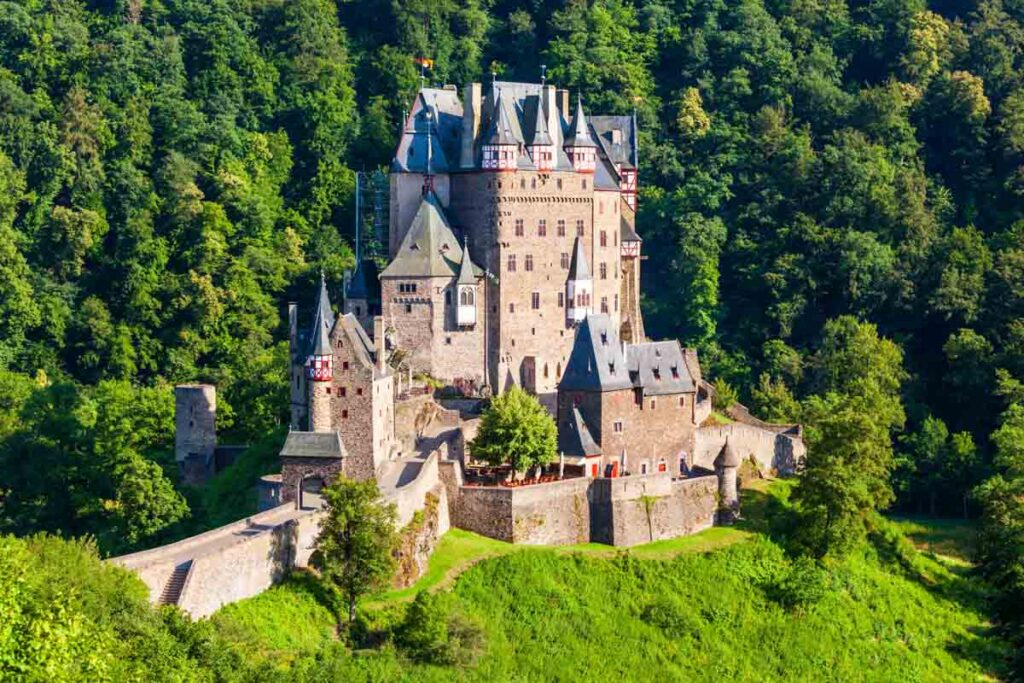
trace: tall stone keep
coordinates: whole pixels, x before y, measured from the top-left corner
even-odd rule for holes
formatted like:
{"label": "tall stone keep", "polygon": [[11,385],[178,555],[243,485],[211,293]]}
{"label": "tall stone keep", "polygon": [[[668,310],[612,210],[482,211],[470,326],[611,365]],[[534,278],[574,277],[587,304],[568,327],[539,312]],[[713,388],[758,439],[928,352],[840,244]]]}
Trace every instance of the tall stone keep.
{"label": "tall stone keep", "polygon": [[216,448],[216,390],[213,385],[203,384],[184,384],[175,386],[175,459],[186,480],[200,481],[214,469],[214,452]]}

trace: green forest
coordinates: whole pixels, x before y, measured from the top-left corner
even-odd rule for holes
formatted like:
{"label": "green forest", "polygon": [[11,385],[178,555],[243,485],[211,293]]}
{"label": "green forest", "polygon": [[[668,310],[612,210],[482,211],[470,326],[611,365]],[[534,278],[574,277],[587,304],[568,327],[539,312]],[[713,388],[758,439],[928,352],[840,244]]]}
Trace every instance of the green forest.
{"label": "green forest", "polygon": [[[793,504],[808,524],[834,508],[966,517],[979,522],[978,572],[996,587],[992,608],[1004,635],[1024,647],[1024,273],[1024,3],[1019,0],[21,0],[0,3],[0,533],[93,538],[46,555],[54,540],[34,536],[43,563],[145,548],[231,519],[242,492],[227,484],[204,494],[180,485],[173,459],[173,384],[205,380],[218,386],[218,425],[223,441],[258,445],[231,475],[248,482],[273,456],[289,410],[284,302],[308,299],[320,270],[336,288],[352,264],[355,172],[387,168],[403,115],[422,80],[416,57],[433,59],[428,84],[538,79],[543,64],[550,82],[579,93],[588,112],[638,115],[640,157],[638,230],[644,241],[643,306],[648,334],[696,346],[722,397],[734,395],[764,419],[805,423],[812,455]],[[805,524],[804,551],[817,558],[840,546],[855,548],[872,522],[855,513],[853,526]],[[202,657],[204,628],[150,615],[145,637],[174,639],[186,657]]]}

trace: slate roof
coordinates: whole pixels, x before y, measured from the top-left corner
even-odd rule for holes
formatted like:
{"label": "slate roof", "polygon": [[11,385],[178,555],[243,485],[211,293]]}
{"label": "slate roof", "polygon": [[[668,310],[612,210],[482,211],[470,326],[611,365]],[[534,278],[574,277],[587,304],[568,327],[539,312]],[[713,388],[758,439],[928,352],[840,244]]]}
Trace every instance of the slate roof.
{"label": "slate roof", "polygon": [[[636,167],[638,149],[636,140],[637,128],[635,116],[589,116],[589,121],[600,150],[601,155],[608,159],[614,164],[620,164],[622,168],[631,169]],[[614,130],[619,130],[621,134],[619,142],[615,142]]]}
{"label": "slate roof", "polygon": [[[451,162],[458,160],[462,124],[463,108],[455,90],[431,88],[424,88],[419,91],[407,118],[392,163],[392,171],[426,173],[427,167],[429,136],[430,170],[434,173],[445,173],[452,169]],[[427,111],[432,115],[428,121]]]}
{"label": "slate roof", "polygon": [[695,392],[696,384],[684,359],[683,351],[677,341],[648,342],[623,345],[607,314],[590,314],[578,328],[572,350],[559,389],[582,391],[610,391],[628,388],[640,388],[645,396],[652,396]]}
{"label": "slate roof", "polygon": [[564,146],[587,147],[595,147],[597,146],[591,136],[589,127],[583,110],[581,98],[578,97],[576,110],[565,139]]}
{"label": "slate roof", "polygon": [[331,308],[324,275],[321,274],[320,288],[315,313],[313,325],[311,329],[309,355],[331,355],[332,351],[329,339],[329,335],[335,321]]}
{"label": "slate roof", "polygon": [[742,463],[734,448],[730,444],[727,437],[725,442],[717,457],[715,459],[713,464],[717,467],[737,467]]}
{"label": "slate roof", "polygon": [[345,294],[348,299],[363,299],[379,301],[380,295],[377,285],[378,279],[378,270],[375,261],[368,259],[364,259],[358,264],[352,276]]}
{"label": "slate roof", "polygon": [[[449,277],[457,274],[463,257],[463,250],[453,232],[436,195],[432,192],[424,197],[394,258],[379,277]],[[481,273],[480,269],[470,262],[475,273]]]}
{"label": "slate roof", "polygon": [[635,386],[642,387],[645,395],[662,395],[695,392],[696,385],[685,362],[682,349],[678,341],[672,340],[627,345],[626,356],[631,380]]}
{"label": "slate roof", "polygon": [[583,247],[581,237],[577,236],[575,240],[574,248],[568,274],[568,280],[587,280],[592,279],[592,277]]}
{"label": "slate roof", "polygon": [[386,365],[383,371],[377,367],[375,346],[365,330],[354,315],[350,313],[339,318],[337,322],[337,330],[333,333],[337,336],[343,336],[347,348],[351,349],[356,361],[366,368],[373,370],[375,378],[390,374],[390,370]]}
{"label": "slate roof", "polygon": [[632,388],[622,346],[607,314],[590,314],[580,325],[577,330],[574,344],[558,390],[601,391]]}
{"label": "slate roof", "polygon": [[600,455],[602,451],[600,446],[595,441],[579,409],[575,406],[572,411],[570,422],[566,429],[561,431],[559,449],[567,455],[580,457],[584,457]]}
{"label": "slate roof", "polygon": [[630,242],[628,241],[642,242],[642,240],[627,220],[623,216],[620,220],[620,242]]}
{"label": "slate roof", "polygon": [[324,458],[329,459],[340,459],[348,456],[339,432],[310,432],[290,431],[280,453],[280,457]]}
{"label": "slate roof", "polygon": [[[518,117],[513,116],[509,113],[507,104],[499,96],[496,105],[497,115],[492,117],[491,125],[485,141],[490,144],[499,145],[518,145],[525,144],[518,122]],[[517,122],[513,128],[513,121]]]}
{"label": "slate roof", "polygon": [[[474,141],[474,168],[480,165],[480,144],[491,138],[504,140],[503,144],[552,144],[555,148],[555,170],[573,170],[563,146],[570,144],[597,147],[600,161],[594,186],[609,189],[618,182],[615,164],[633,168],[636,163],[636,120],[629,116],[586,116],[579,96],[571,122],[569,111],[556,111],[553,118],[548,117],[543,105],[544,86],[536,83],[493,81],[482,95],[478,139]],[[402,133],[392,163],[392,171],[426,173],[429,145],[432,173],[446,173],[456,170],[460,156],[464,109],[456,91],[449,88],[421,88],[403,125]],[[534,164],[527,153],[518,155],[518,167],[531,169]],[[622,140],[616,143],[611,140],[615,129],[622,131]]]}

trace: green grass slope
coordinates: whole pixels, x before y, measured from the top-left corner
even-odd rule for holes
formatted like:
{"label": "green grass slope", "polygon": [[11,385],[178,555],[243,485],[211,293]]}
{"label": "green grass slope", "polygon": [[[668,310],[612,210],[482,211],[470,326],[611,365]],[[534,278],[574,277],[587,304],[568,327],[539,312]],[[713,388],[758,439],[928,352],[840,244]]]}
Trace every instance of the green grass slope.
{"label": "green grass slope", "polygon": [[[539,681],[619,680],[756,681],[956,681],[997,679],[1005,651],[990,635],[983,609],[984,590],[971,580],[963,563],[911,549],[892,526],[877,550],[868,544],[848,559],[822,567],[788,559],[779,547],[755,531],[713,529],[695,536],[619,552],[591,545],[568,549],[518,548],[455,530],[444,542],[418,587],[449,592],[452,603],[483,625],[487,645],[475,665],[459,668],[416,664],[388,644],[412,591],[385,593],[364,602],[366,621],[383,648],[349,651],[335,637],[333,616],[315,582],[303,575],[258,597],[227,607],[212,618],[217,631],[255,663],[274,664],[282,680]],[[928,532],[928,522],[902,522],[902,526],[922,536]]]}

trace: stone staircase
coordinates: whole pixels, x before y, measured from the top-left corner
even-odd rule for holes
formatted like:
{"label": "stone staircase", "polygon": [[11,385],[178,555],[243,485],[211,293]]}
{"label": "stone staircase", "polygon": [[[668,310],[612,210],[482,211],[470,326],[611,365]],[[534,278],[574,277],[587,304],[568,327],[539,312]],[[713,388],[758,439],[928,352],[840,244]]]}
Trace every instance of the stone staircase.
{"label": "stone staircase", "polygon": [[190,571],[192,566],[192,559],[177,565],[164,587],[159,599],[159,604],[168,605],[177,605],[179,601]]}

